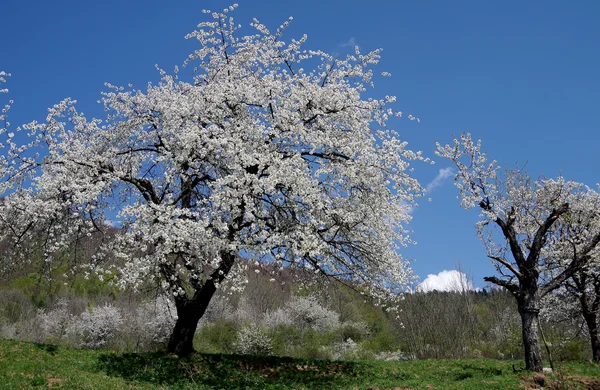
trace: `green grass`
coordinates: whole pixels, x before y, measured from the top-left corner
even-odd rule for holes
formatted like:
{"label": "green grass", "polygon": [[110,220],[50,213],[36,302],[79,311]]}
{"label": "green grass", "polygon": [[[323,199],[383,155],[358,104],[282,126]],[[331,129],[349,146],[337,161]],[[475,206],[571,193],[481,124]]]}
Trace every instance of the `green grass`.
{"label": "green grass", "polygon": [[511,389],[536,388],[536,383],[555,389],[599,389],[600,366],[585,362],[564,363],[556,377],[541,378],[526,372],[515,373],[511,366],[519,362],[481,359],[443,360],[427,360],[403,362],[373,362],[367,361],[343,362],[272,357],[255,357],[228,355],[194,354],[190,359],[182,359],[162,353],[150,354],[132,354],[85,350],[0,340],[0,389],[64,388],[83,389],[382,389]]}

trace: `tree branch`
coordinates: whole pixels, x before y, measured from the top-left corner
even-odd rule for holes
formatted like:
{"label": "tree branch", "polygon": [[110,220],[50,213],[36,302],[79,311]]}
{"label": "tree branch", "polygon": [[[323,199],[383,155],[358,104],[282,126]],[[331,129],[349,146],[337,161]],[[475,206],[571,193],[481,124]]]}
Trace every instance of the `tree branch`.
{"label": "tree branch", "polygon": [[506,223],[502,218],[497,217],[494,221],[501,229],[510,246],[512,254],[520,270],[524,267],[525,263],[525,257],[522,250],[516,237],[516,233],[512,225],[514,220],[510,219]]}
{"label": "tree branch", "polygon": [[519,291],[519,286],[514,283],[510,281],[500,279],[496,277],[492,276],[493,277],[484,277],[484,281],[500,286],[505,288],[514,295],[516,295]]}
{"label": "tree branch", "polygon": [[498,262],[504,266],[510,271],[518,278],[521,279],[522,275],[517,269],[513,267],[514,266],[504,259],[500,257],[491,255],[488,255],[488,257]]}
{"label": "tree branch", "polygon": [[565,203],[558,208],[553,210],[549,216],[547,217],[542,226],[539,227],[534,237],[534,239],[526,261],[526,267],[531,268],[537,263],[539,256],[540,252],[546,240],[545,236],[549,229],[560,216],[565,213],[569,210],[569,203]]}

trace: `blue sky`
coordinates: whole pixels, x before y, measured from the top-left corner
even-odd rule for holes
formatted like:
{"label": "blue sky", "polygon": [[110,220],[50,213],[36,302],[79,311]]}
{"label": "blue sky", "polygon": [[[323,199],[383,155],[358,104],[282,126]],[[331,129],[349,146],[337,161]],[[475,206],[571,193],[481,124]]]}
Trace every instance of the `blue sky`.
{"label": "blue sky", "polygon": [[[393,94],[399,97],[395,107],[420,118],[420,124],[403,119],[390,123],[411,146],[433,157],[434,141],[449,142],[453,134],[469,131],[477,138],[483,138],[487,154],[507,166],[525,162],[531,175],[556,176],[560,171],[565,177],[595,186],[600,159],[599,146],[600,44],[600,1],[417,1],[322,1],[242,1],[233,16],[244,25],[256,17],[273,29],[290,16],[295,18],[285,38],[309,35],[308,47],[343,53],[348,42],[357,43],[363,51],[383,47],[383,59],[377,70],[392,72],[393,77],[377,84],[375,92],[379,95]],[[11,99],[15,99],[10,118],[13,125],[44,118],[47,108],[67,96],[78,100],[80,109],[90,115],[101,115],[101,107],[96,104],[104,82],[120,85],[131,83],[139,87],[159,78],[154,63],[168,70],[181,63],[196,46],[196,41],[182,39],[203,19],[202,8],[221,10],[232,3],[225,1],[102,0],[29,1],[3,0],[0,10],[0,69],[13,74],[8,85]],[[422,277],[455,268],[458,261],[471,274],[477,287],[484,287],[483,277],[494,273],[473,228],[478,212],[461,210],[451,180],[438,180],[431,193],[432,203],[423,202],[413,214],[413,238],[419,243],[403,253],[416,259],[412,268]],[[450,166],[443,160],[434,165],[416,164],[415,176],[425,185],[433,182],[440,170]]]}

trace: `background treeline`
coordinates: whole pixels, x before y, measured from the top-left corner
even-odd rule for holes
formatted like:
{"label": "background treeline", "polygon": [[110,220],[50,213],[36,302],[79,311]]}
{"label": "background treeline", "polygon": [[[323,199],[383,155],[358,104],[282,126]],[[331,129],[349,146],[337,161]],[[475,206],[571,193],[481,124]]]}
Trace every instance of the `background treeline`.
{"label": "background treeline", "polygon": [[[357,291],[342,285],[315,285],[303,288],[291,274],[272,282],[268,275],[249,270],[247,288],[241,293],[219,294],[212,302],[198,329],[194,342],[198,351],[212,353],[267,354],[296,357],[394,360],[467,357],[522,358],[521,323],[513,297],[501,290],[414,293],[406,295],[399,312],[389,312],[376,306]],[[38,269],[22,270],[3,280],[0,286],[0,337],[42,343],[64,344],[87,348],[103,348],[127,351],[147,351],[164,349],[173,326],[175,313],[172,301],[153,286],[142,287],[139,291],[120,291],[107,280],[100,280],[92,275],[86,278],[81,274],[73,275],[59,268],[44,277]],[[584,327],[578,318],[567,318],[560,321],[547,317],[540,325],[554,359],[589,359],[591,355]]]}

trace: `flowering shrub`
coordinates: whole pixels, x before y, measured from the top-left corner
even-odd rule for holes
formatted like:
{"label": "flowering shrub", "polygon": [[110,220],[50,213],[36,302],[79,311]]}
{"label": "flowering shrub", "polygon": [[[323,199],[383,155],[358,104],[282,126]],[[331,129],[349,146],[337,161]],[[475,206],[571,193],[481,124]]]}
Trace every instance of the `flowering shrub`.
{"label": "flowering shrub", "polygon": [[130,328],[135,334],[137,341],[137,349],[147,349],[157,345],[163,345],[168,341],[176,320],[175,309],[174,304],[165,297],[161,296],[155,300],[143,303],[135,312],[135,325]]}
{"label": "flowering shrub", "polygon": [[336,360],[358,359],[361,351],[360,347],[355,341],[349,338],[344,341],[328,346],[322,347],[322,350],[328,353],[331,359]]}
{"label": "flowering shrub", "polygon": [[251,324],[242,328],[241,328],[237,335],[236,341],[234,343],[234,349],[238,354],[259,355],[269,355],[272,351],[272,340],[262,329],[255,324]]}
{"label": "flowering shrub", "polygon": [[288,310],[280,308],[272,312],[267,312],[264,316],[262,321],[266,326],[273,327],[285,325],[284,326],[292,325],[293,321]]}
{"label": "flowering shrub", "polygon": [[319,331],[337,328],[340,326],[339,318],[339,314],[322,306],[315,297],[309,296],[307,297],[297,297],[291,301],[285,309],[293,324],[301,329],[305,329],[308,328]]}
{"label": "flowering shrub", "polygon": [[57,302],[56,306],[53,310],[47,311],[39,309],[37,314],[42,332],[42,341],[51,341],[55,342],[60,339],[66,336],[67,334],[72,317],[69,313],[68,308],[68,300],[62,299]]}
{"label": "flowering shrub", "polygon": [[416,356],[413,354],[409,354],[398,350],[396,351],[383,351],[379,353],[375,354],[374,359],[382,361],[397,361],[416,360]]}
{"label": "flowering shrub", "polygon": [[68,330],[79,337],[81,346],[94,349],[104,347],[110,340],[121,326],[124,323],[119,309],[109,304],[104,305],[84,312],[78,317],[73,317],[73,321]]}
{"label": "flowering shrub", "polygon": [[17,329],[15,324],[0,324],[0,339],[18,339],[17,336]]}

